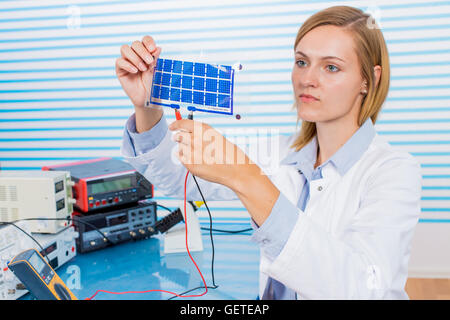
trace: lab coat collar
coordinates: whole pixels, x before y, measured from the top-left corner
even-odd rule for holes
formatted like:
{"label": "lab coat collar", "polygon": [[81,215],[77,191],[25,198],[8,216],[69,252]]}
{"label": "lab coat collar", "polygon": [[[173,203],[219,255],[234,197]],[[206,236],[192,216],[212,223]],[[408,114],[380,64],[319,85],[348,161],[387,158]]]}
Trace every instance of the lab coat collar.
{"label": "lab coat collar", "polygon": [[334,164],[342,177],[362,156],[369,147],[376,133],[371,119],[369,117],[363,124],[353,135],[330,159]]}
{"label": "lab coat collar", "polygon": [[[322,168],[330,162],[334,165],[338,172],[342,176],[357,162],[368,148],[376,134],[374,126],[371,119],[369,117],[363,124],[352,136],[333,156],[320,166],[318,168]],[[292,151],[280,162],[282,164],[295,166],[309,181],[311,178],[314,170],[314,166],[317,156],[317,146],[318,148],[317,136],[314,136],[314,138],[298,152]]]}

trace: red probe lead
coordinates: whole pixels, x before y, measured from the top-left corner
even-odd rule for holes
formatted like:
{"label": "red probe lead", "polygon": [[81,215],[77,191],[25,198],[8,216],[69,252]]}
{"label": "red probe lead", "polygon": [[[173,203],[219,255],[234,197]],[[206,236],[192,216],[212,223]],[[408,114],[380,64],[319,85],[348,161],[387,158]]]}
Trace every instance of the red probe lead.
{"label": "red probe lead", "polygon": [[175,110],[175,115],[177,120],[182,120],[182,117],[180,112],[176,109]]}

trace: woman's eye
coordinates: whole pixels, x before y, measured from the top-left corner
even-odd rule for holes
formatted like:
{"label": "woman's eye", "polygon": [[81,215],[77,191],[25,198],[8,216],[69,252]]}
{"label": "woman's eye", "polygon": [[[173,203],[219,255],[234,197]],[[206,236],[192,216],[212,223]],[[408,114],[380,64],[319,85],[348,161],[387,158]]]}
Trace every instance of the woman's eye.
{"label": "woman's eye", "polygon": [[327,71],[334,72],[340,71],[339,70],[339,68],[333,65],[327,65],[326,67]]}
{"label": "woman's eye", "polygon": [[302,60],[297,60],[296,62],[297,66],[302,67],[304,67],[306,64],[306,62]]}

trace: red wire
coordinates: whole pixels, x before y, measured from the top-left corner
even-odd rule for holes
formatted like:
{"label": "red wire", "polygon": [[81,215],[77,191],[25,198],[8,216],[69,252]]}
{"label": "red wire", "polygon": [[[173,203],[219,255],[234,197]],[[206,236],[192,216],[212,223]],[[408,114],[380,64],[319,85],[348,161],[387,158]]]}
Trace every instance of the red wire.
{"label": "red wire", "polygon": [[87,300],[92,300],[98,293],[102,292],[106,293],[119,295],[131,293],[141,293],[158,292],[162,292],[171,294],[182,298],[195,297],[199,297],[205,295],[208,291],[208,289],[204,278],[198,266],[193,258],[190,253],[188,245],[188,235],[187,222],[186,199],[186,193],[187,179],[190,171],[187,171],[184,184],[184,202],[185,224],[185,230],[186,236],[185,241],[188,254],[191,260],[194,264],[201,277],[202,280],[205,287],[205,291],[201,294],[197,295],[180,295],[169,291],[158,289],[143,291],[136,291],[114,292],[100,289],[95,292],[96,293],[89,298],[84,299]]}

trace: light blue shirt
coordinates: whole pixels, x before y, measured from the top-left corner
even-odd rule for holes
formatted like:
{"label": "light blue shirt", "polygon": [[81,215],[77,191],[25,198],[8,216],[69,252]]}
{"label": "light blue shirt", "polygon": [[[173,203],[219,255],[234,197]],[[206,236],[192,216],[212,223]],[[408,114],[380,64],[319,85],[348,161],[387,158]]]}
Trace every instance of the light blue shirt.
{"label": "light blue shirt", "polygon": [[142,133],[137,133],[136,126],[135,118],[135,114],[133,114],[126,123],[126,127],[124,135],[125,144],[124,142],[123,146],[126,153],[131,155],[138,156],[146,153],[153,149],[160,144],[167,132],[168,128],[167,122],[165,118],[164,114],[158,123],[153,127],[149,130]]}
{"label": "light blue shirt", "polygon": [[[281,162],[281,164],[294,166],[306,179],[296,207],[281,192],[269,216],[263,224],[259,227],[252,223],[255,230],[252,237],[253,241],[257,242],[269,258],[273,260],[278,256],[288,239],[297,220],[297,207],[304,211],[309,199],[309,189],[310,181],[322,178],[322,168],[328,165],[333,165],[342,176],[358,161],[369,146],[375,135],[375,130],[372,122],[369,118],[336,153],[324,163],[314,169],[317,155],[317,138],[315,137],[298,152],[291,151]],[[141,133],[136,133],[135,117],[133,114],[127,123],[124,136],[125,142],[123,147],[136,156],[143,154],[151,150],[161,142],[168,130],[167,122],[164,116],[153,128],[148,131]],[[285,300],[296,299],[295,292],[274,279],[269,277],[262,299],[274,299]]]}

